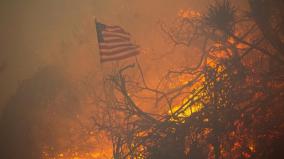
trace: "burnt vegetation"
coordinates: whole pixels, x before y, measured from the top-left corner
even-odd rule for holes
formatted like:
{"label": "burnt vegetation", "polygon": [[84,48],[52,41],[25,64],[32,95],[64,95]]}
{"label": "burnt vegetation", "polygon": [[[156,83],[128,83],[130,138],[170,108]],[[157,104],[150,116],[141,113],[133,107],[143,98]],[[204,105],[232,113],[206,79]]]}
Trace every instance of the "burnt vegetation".
{"label": "burnt vegetation", "polygon": [[[138,63],[117,69],[105,79],[105,94],[97,98],[98,112],[94,117],[95,126],[98,131],[105,132],[113,144],[113,158],[118,159],[141,159],[145,158],[152,159],[192,159],[213,158],[217,159],[224,158],[232,159],[251,158],[279,158],[282,154],[283,144],[284,118],[283,114],[284,108],[284,29],[284,11],[284,2],[279,0],[272,1],[266,0],[249,0],[249,12],[243,12],[234,7],[228,0],[214,2],[206,13],[180,17],[170,26],[162,26],[162,29],[175,46],[182,45],[193,48],[192,43],[197,42],[201,45],[194,46],[201,55],[200,60],[195,67],[186,66],[178,70],[170,70],[156,88],[149,87],[143,76],[143,72]],[[152,100],[153,106],[162,111],[156,112],[145,112],[141,100]],[[136,67],[140,73],[140,80],[134,81],[127,72]],[[177,81],[181,78],[186,80],[170,88],[171,81]]]}

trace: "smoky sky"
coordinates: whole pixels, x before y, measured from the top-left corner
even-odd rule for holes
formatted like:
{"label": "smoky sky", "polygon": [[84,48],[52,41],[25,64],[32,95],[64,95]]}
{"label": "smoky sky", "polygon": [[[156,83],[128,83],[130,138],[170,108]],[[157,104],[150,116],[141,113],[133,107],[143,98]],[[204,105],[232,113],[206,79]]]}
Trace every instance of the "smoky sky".
{"label": "smoky sky", "polygon": [[[16,90],[21,81],[30,77],[39,69],[48,65],[57,65],[70,72],[72,77],[84,76],[88,72],[95,71],[94,67],[98,67],[96,39],[94,32],[93,21],[94,18],[108,24],[116,24],[123,27],[132,34],[134,39],[144,49],[144,54],[141,55],[143,66],[147,70],[152,70],[163,63],[167,63],[169,59],[154,61],[155,57],[166,52],[169,48],[161,31],[159,25],[160,21],[166,22],[174,18],[180,9],[191,9],[203,11],[211,1],[209,0],[24,0],[5,0],[0,2],[0,15],[1,19],[0,24],[0,64],[5,67],[0,76],[0,97],[1,109],[10,97]],[[233,1],[240,4],[240,1]],[[154,59],[146,58],[150,56]],[[240,9],[243,6],[239,5]]]}

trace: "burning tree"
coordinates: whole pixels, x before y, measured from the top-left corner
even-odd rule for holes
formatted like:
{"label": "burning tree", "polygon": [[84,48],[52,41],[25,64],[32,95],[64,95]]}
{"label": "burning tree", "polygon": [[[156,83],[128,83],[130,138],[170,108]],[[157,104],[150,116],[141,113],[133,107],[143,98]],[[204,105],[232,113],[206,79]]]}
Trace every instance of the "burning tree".
{"label": "burning tree", "polygon": [[[135,65],[128,65],[118,69],[105,79],[106,92],[104,97],[98,98],[97,102],[100,106],[97,114],[94,118],[96,129],[105,132],[113,143],[113,157],[117,159],[124,158],[176,159],[197,158],[272,158],[278,155],[282,143],[277,141],[283,141],[284,115],[283,117],[284,95],[283,91],[284,83],[284,68],[283,9],[284,5],[283,1],[249,0],[250,9],[248,13],[243,13],[237,10],[228,0],[216,2],[209,6],[207,13],[203,14],[195,12],[181,15],[176,21],[176,25],[162,26],[162,30],[168,35],[175,45],[183,45],[190,48],[192,43],[199,43],[195,47],[201,54],[200,62],[194,67],[186,66],[178,70],[169,71],[157,88],[150,88],[146,83],[141,69],[138,62],[136,67],[141,74],[141,81],[134,81],[126,72]],[[145,91],[153,95],[154,106],[161,108],[161,112],[146,112],[141,105],[143,99],[138,95],[146,95]],[[174,87],[172,81],[179,81]]]}

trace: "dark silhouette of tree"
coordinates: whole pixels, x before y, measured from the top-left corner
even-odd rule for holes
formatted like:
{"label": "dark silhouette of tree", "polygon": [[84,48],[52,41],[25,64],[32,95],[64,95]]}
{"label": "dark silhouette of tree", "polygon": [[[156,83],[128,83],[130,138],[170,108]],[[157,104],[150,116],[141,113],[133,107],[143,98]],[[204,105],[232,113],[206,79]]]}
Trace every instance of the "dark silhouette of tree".
{"label": "dark silhouette of tree", "polygon": [[[11,98],[1,113],[0,122],[0,152],[1,158],[10,159],[37,159],[42,158],[44,149],[43,146],[50,146],[57,151],[61,150],[56,143],[57,143],[53,137],[55,131],[52,122],[44,122],[44,120],[50,121],[55,118],[54,113],[63,112],[67,112],[71,116],[76,109],[75,105],[79,103],[71,89],[70,84],[65,79],[60,71],[54,67],[49,67],[41,69],[30,78],[21,82],[15,94]],[[49,105],[61,94],[67,98],[66,103],[58,108],[53,107],[57,105]],[[48,154],[52,156],[52,151]],[[52,112],[55,108],[56,112]],[[66,134],[67,137],[70,134]]]}
{"label": "dark silhouette of tree", "polygon": [[2,73],[6,68],[6,64],[5,63],[1,63],[0,66],[0,73]]}
{"label": "dark silhouette of tree", "polygon": [[[186,66],[179,70],[170,70],[157,88],[150,88],[146,83],[141,69],[138,62],[136,67],[141,74],[141,81],[135,81],[125,72],[135,66],[131,65],[119,68],[105,79],[106,91],[105,95],[97,99],[99,107],[98,113],[94,118],[96,129],[105,132],[113,143],[113,157],[117,159],[126,158],[175,159],[226,158],[230,159],[253,158],[279,158],[281,150],[279,150],[283,140],[284,120],[283,112],[284,102],[284,96],[283,89],[284,85],[283,26],[283,1],[253,0],[249,1],[250,9],[248,13],[241,13],[228,0],[218,1],[209,6],[207,13],[192,17],[181,17],[173,24],[167,28],[164,24],[161,28],[175,44],[191,47],[193,42],[199,42],[194,46],[201,54],[200,62],[194,67]],[[139,101],[144,99],[136,96],[144,90],[154,94],[155,107],[163,108],[161,112],[145,112]],[[172,89],[167,89],[168,84],[184,76],[188,77],[186,82],[178,85]]]}

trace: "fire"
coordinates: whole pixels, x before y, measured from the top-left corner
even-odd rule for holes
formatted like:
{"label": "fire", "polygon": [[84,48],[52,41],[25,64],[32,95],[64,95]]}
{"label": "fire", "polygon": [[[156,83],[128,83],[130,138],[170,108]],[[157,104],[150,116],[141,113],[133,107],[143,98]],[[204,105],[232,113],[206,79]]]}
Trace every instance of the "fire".
{"label": "fire", "polygon": [[184,18],[192,18],[201,17],[201,13],[200,12],[189,9],[183,10],[185,9],[181,9],[178,13],[178,16]]}
{"label": "fire", "polygon": [[252,142],[248,144],[248,147],[251,152],[255,152],[256,151],[256,147],[254,143],[252,143]]}
{"label": "fire", "polygon": [[177,77],[175,81],[171,81],[169,84],[169,85],[170,90],[172,88],[176,88],[178,86],[183,85],[187,83],[191,76],[189,75],[181,75]]}
{"label": "fire", "polygon": [[112,148],[104,148],[104,150],[103,151],[97,150],[99,151],[89,152],[85,152],[87,153],[81,152],[63,152],[59,153],[56,155],[52,156],[46,152],[43,152],[43,159],[106,159],[111,158],[112,150]]}
{"label": "fire", "polygon": [[[172,114],[174,114],[178,112],[176,111],[181,111],[181,112],[177,117],[182,119],[190,116],[194,113],[198,112],[205,106],[200,102],[198,102],[198,99],[202,98],[201,97],[197,95],[193,96],[195,95],[190,94],[190,95],[184,98],[181,103],[178,104],[172,107],[172,109],[167,113]],[[202,89],[202,82],[206,79],[203,77],[201,77],[199,82],[198,82],[193,85],[191,89],[198,91]],[[187,78],[187,80],[186,81],[183,77],[180,82],[181,83],[186,83],[191,78]],[[172,121],[177,121],[174,119],[172,119]],[[195,103],[192,103],[193,102]]]}
{"label": "fire", "polygon": [[193,98],[193,100],[197,100],[199,98],[197,97],[192,97],[192,95],[188,96],[190,97],[185,98],[181,104],[173,107],[171,111],[168,112],[171,113],[176,113],[181,107],[182,105],[185,109],[182,111],[183,112],[179,114],[178,117],[183,118],[185,118],[191,116],[193,113],[198,112],[205,106],[203,104],[198,102],[192,105],[190,104],[192,103],[188,102],[189,100]]}

